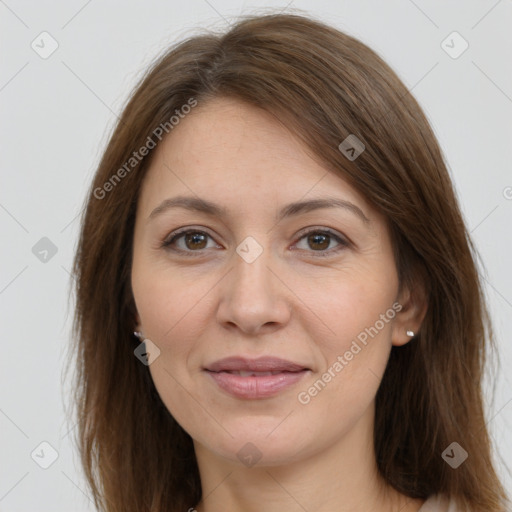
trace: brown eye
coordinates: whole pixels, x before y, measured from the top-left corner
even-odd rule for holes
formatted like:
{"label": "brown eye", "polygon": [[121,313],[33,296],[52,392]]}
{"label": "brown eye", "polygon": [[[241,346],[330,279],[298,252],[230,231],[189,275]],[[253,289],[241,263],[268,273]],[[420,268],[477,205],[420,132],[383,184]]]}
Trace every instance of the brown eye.
{"label": "brown eye", "polygon": [[[328,230],[315,230],[311,230],[303,234],[297,245],[303,240],[306,240],[302,247],[297,247],[301,250],[305,250],[309,252],[318,253],[314,256],[329,256],[349,246],[349,243],[335,233]],[[329,248],[332,242],[336,242],[337,246]]]}
{"label": "brown eye", "polygon": [[330,236],[325,234],[320,234],[316,233],[314,234],[308,235],[308,243],[311,248],[323,250],[327,249],[330,243]]}
{"label": "brown eye", "polygon": [[189,229],[187,230],[183,230],[175,233],[162,243],[162,247],[171,251],[178,252],[188,255],[195,255],[191,253],[201,253],[203,249],[207,249],[213,247],[219,247],[215,245],[208,247],[208,238],[213,240],[209,234],[198,230]]}
{"label": "brown eye", "polygon": [[206,242],[205,244],[206,238],[205,234],[197,232],[198,233],[185,234],[184,240],[187,248],[192,249],[201,249],[205,248]]}

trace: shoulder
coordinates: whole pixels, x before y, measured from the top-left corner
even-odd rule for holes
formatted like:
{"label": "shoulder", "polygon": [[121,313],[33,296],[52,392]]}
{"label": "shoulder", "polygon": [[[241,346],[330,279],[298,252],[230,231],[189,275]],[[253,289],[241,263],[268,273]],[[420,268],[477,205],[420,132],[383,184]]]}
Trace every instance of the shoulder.
{"label": "shoulder", "polygon": [[445,495],[441,494],[436,494],[429,497],[423,505],[418,512],[465,512],[461,510],[462,509],[457,508],[455,502]]}

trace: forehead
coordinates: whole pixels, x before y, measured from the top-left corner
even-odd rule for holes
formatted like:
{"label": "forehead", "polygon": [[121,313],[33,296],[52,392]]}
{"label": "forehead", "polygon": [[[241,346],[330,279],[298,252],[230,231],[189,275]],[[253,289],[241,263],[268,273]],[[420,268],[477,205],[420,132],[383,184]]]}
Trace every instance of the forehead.
{"label": "forehead", "polygon": [[[292,165],[297,172],[312,171],[310,159],[305,153],[303,146],[286,127],[267,111],[233,99],[223,98],[216,98],[198,106],[180,122],[158,147],[160,155],[164,154],[165,159],[186,164],[187,170],[205,171],[215,166],[226,174],[230,171],[239,175],[246,169],[251,170],[250,174],[259,171],[274,179],[280,178],[270,171],[280,167],[283,175]],[[325,169],[315,169],[321,171],[325,174]]]}
{"label": "forehead", "polygon": [[267,201],[290,202],[327,194],[355,202],[368,211],[372,209],[370,204],[339,175],[329,171],[310,155],[304,145],[282,124],[268,112],[248,104],[233,99],[216,98],[198,106],[181,120],[156,148],[156,153],[143,184],[142,202],[153,204],[171,194],[194,194],[226,204],[233,204],[261,206]]}

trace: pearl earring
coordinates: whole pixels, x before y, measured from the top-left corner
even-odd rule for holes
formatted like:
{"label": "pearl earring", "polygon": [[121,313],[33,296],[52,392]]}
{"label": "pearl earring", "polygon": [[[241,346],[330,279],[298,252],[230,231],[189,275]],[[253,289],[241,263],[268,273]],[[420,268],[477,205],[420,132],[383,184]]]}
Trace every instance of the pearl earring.
{"label": "pearl earring", "polygon": [[144,338],[142,334],[142,332],[136,331],[134,331],[133,334],[142,342]]}
{"label": "pearl earring", "polygon": [[413,331],[409,330],[407,330],[407,335],[411,337],[414,337],[415,335],[415,333]]}

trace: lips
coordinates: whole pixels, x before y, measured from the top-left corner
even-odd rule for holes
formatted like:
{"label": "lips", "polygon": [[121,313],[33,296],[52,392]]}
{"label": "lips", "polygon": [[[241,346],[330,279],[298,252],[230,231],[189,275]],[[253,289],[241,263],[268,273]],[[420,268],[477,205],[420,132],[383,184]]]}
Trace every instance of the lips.
{"label": "lips", "polygon": [[295,384],[311,371],[308,367],[301,364],[274,357],[263,357],[256,359],[249,359],[241,357],[230,357],[215,362],[203,369],[222,390],[237,398],[244,399],[261,399],[271,397]]}

